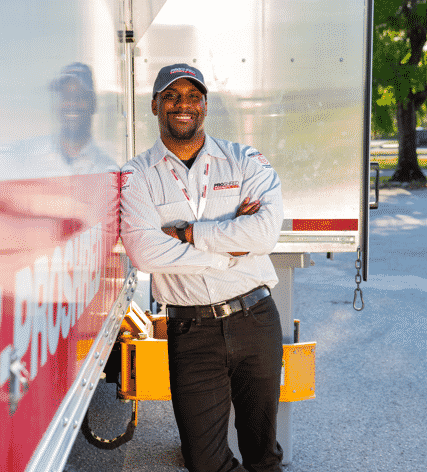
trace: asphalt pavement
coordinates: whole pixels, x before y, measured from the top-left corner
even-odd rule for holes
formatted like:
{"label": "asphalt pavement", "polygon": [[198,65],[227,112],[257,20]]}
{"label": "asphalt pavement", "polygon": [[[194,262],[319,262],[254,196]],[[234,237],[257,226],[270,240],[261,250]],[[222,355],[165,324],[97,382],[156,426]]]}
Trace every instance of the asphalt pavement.
{"label": "asphalt pavement", "polygon": [[[325,254],[311,254],[315,266],[295,271],[294,317],[301,320],[301,341],[317,341],[316,378],[316,399],[295,403],[293,418],[293,462],[283,469],[287,472],[423,472],[427,470],[427,254],[427,190],[406,190],[401,188],[380,190],[380,209],[371,211],[369,280],[361,284],[365,305],[364,311],[353,310],[355,266],[355,254],[335,254],[333,260],[327,259]],[[68,472],[115,472],[128,471],[171,472],[185,471],[179,449],[180,444],[170,402],[139,402],[139,423],[132,441],[113,451],[99,450],[88,444],[80,431],[64,470]],[[123,431],[130,416],[130,405],[115,400],[115,387],[101,380],[90,407],[90,416],[93,428],[98,435],[111,438]]]}

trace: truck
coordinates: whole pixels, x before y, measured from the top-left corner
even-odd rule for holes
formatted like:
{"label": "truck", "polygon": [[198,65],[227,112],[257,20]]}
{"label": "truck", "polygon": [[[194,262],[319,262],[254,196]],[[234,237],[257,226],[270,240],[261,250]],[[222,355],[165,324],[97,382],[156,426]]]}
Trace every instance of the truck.
{"label": "truck", "polygon": [[[193,64],[203,72],[209,90],[206,129],[208,134],[253,146],[260,158],[274,167],[281,178],[285,220],[272,258],[281,281],[273,293],[281,313],[284,345],[295,344],[292,310],[293,270],[310,266],[310,253],[354,252],[357,270],[354,304],[358,310],[363,301],[359,284],[368,274],[368,239],[370,202],[370,88],[373,4],[371,0],[303,0],[296,2],[285,0],[187,0],[72,0],[68,2],[18,0],[5,2],[2,11],[0,178],[1,259],[0,284],[0,418],[1,424],[0,471],[62,471],[137,290],[149,293],[150,281],[131,266],[121,243],[119,229],[120,167],[135,155],[151,147],[157,135],[157,125],[150,113],[152,84],[160,67],[175,63]],[[286,437],[285,462],[290,462],[292,454],[289,433],[293,399],[282,404],[278,420]],[[149,295],[143,301],[142,311],[158,312]]]}

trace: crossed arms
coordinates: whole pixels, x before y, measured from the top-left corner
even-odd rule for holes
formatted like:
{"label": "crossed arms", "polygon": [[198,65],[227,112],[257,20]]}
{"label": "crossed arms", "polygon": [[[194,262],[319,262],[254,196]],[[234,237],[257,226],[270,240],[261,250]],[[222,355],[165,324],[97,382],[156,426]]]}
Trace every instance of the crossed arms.
{"label": "crossed arms", "polygon": [[[253,165],[246,171],[241,188],[241,195],[252,195],[253,201],[247,196],[240,204],[235,214],[227,219],[196,221],[186,229],[186,238],[189,244],[183,244],[179,239],[174,226],[168,225],[168,221],[191,221],[191,210],[185,201],[172,204],[155,205],[151,181],[155,176],[148,175],[144,172],[134,172],[130,185],[122,189],[121,212],[121,237],[132,264],[140,270],[149,273],[178,274],[201,274],[211,269],[226,270],[237,262],[236,256],[266,255],[272,251],[277,241],[283,219],[283,212],[280,182],[275,172],[261,170]],[[228,209],[218,207],[219,214]]]}
{"label": "crossed arms", "polygon": [[[253,202],[249,202],[250,198],[247,196],[239,207],[236,213],[235,218],[244,215],[252,215],[258,212],[261,205],[259,199]],[[185,233],[186,239],[190,244],[194,245],[194,238],[193,229],[195,225],[191,224],[186,228]],[[174,238],[179,239],[176,228],[173,226],[171,227],[163,227],[161,228],[164,233]],[[235,257],[248,254],[248,252],[235,252],[227,252],[231,255]]]}

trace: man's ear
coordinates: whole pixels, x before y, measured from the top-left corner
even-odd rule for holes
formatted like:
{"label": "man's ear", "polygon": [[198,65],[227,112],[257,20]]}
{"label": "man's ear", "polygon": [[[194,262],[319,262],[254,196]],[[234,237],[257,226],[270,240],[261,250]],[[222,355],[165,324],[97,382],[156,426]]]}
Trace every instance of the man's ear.
{"label": "man's ear", "polygon": [[151,109],[154,116],[157,116],[158,113],[157,108],[157,100],[155,99],[153,99],[151,103]]}

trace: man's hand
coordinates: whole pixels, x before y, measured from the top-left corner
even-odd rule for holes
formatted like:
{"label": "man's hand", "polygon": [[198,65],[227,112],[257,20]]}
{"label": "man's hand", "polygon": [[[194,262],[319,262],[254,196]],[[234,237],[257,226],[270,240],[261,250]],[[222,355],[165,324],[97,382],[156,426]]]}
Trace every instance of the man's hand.
{"label": "man's hand", "polygon": [[173,227],[163,227],[161,228],[164,233],[174,238],[179,239],[177,233],[176,228],[172,226]]}
{"label": "man's hand", "polygon": [[[174,227],[162,227],[161,230],[166,234],[174,238],[179,239],[176,228]],[[190,224],[185,230],[185,235],[187,240],[190,244],[194,244],[193,233],[193,224]]]}
{"label": "man's hand", "polygon": [[[250,202],[250,198],[248,197],[247,196],[237,210],[235,218],[246,215],[252,215],[258,212],[261,206],[259,200],[253,201],[255,202]],[[248,252],[229,252],[229,254],[235,257],[248,254]]]}
{"label": "man's hand", "polygon": [[260,208],[260,202],[261,201],[257,200],[253,202],[249,202],[250,198],[248,197],[244,199],[244,200],[237,210],[235,218],[236,218],[243,215],[251,215],[257,213]]}

